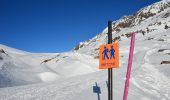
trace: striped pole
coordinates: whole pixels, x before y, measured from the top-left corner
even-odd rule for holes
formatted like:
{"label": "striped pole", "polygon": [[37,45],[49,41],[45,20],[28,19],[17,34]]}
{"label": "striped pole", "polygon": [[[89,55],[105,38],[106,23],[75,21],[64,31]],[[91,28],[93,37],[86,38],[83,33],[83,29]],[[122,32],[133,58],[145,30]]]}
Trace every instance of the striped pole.
{"label": "striped pole", "polygon": [[135,40],[135,32],[132,33],[131,41],[130,50],[128,62],[128,66],[127,70],[126,79],[125,85],[124,92],[123,100],[127,100],[127,98],[129,87],[129,83],[131,71],[132,63],[133,59],[133,55]]}

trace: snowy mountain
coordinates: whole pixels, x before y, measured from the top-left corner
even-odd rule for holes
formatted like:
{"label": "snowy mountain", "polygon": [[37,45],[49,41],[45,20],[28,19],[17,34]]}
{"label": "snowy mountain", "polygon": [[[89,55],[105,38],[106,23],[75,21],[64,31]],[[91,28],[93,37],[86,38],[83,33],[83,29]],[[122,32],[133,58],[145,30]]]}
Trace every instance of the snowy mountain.
{"label": "snowy mountain", "polygon": [[[43,82],[57,80],[64,77],[70,77],[84,74],[97,71],[98,70],[96,66],[97,64],[97,60],[96,60],[91,57],[87,55],[76,53],[70,52],[64,53],[58,54],[60,53],[51,53],[53,54],[47,53],[30,53],[13,49],[3,45],[0,45],[1,49],[0,55],[1,59],[0,63],[1,67],[0,74],[0,87],[12,86],[19,85],[23,85],[27,84]],[[86,61],[86,59],[88,59],[91,61]],[[95,67],[90,67],[93,66]]]}
{"label": "snowy mountain", "polygon": [[[107,70],[98,70],[98,55],[99,45],[107,43],[107,27],[102,32],[93,38],[87,41],[79,43],[73,50],[69,52],[59,53],[32,53],[19,50],[8,47],[4,45],[0,45],[0,100],[70,100],[97,100],[97,94],[93,93],[93,87],[96,81],[101,90],[100,99],[105,100],[107,99],[107,87],[106,83],[107,79]],[[129,48],[131,33],[136,31],[136,39],[133,63],[132,70],[132,74],[130,82],[130,88],[128,96],[128,100],[170,100],[170,72],[169,74],[170,66],[170,0],[163,0],[143,8],[138,11],[132,15],[128,16],[125,16],[120,19],[113,22],[113,41],[118,40],[120,45],[120,69],[113,69],[113,99],[122,100],[126,74]]]}
{"label": "snowy mountain", "polygon": [[[115,39],[124,40],[125,36],[128,37],[129,37],[132,32],[134,32],[145,35],[147,33],[154,31],[159,31],[160,27],[162,29],[164,29],[167,24],[169,28],[170,27],[169,22],[169,8],[170,4],[169,0],[164,0],[157,3],[155,3],[149,6],[143,8],[136,13],[133,13],[135,14],[129,16],[125,16],[118,20],[113,22],[113,34],[115,38],[114,37],[113,42]],[[98,47],[98,45],[102,44],[100,43],[105,43],[107,40],[107,28],[105,28],[103,32],[92,39],[89,40],[85,42],[79,44],[75,50],[82,48],[83,48],[83,50],[78,50],[81,51],[88,51],[89,50],[88,45],[96,44],[97,45],[93,45],[97,51]],[[84,50],[84,48],[88,48],[88,50]],[[97,53],[93,53],[91,54],[95,54]]]}

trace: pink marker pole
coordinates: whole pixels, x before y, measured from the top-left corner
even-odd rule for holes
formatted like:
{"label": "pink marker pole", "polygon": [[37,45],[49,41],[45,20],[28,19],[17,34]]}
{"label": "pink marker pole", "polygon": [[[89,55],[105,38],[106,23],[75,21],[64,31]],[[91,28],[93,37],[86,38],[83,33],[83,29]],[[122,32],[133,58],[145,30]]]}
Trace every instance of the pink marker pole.
{"label": "pink marker pole", "polygon": [[134,45],[135,41],[135,32],[132,33],[131,41],[130,50],[128,62],[128,66],[127,70],[126,79],[125,85],[124,92],[123,100],[127,100],[127,98],[129,87],[129,83],[131,71],[132,64],[133,58]]}

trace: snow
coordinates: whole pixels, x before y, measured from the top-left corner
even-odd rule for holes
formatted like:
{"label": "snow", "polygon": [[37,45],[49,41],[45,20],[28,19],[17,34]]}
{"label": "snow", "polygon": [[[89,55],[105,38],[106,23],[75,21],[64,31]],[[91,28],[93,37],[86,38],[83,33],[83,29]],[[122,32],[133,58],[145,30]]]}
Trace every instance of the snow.
{"label": "snow", "polygon": [[54,73],[50,72],[44,72],[42,73],[41,73],[38,75],[42,81],[52,81],[56,80],[58,76]]}
{"label": "snow", "polygon": [[[98,100],[97,94],[93,92],[93,87],[97,81],[97,85],[101,88],[100,100],[107,100],[107,70],[103,69],[104,70],[98,70],[98,60],[96,57],[98,54],[98,48],[100,44],[106,43],[107,39],[107,28],[105,28],[102,33],[87,41],[79,43],[84,46],[77,51],[73,51],[61,53],[32,53],[23,51],[8,47],[4,45],[0,45],[0,49],[4,49],[5,53],[0,53],[0,96],[0,100]],[[170,8],[167,8],[162,11],[151,17],[144,20],[139,24],[136,24],[136,26],[123,28],[118,32],[113,31],[113,38],[119,36],[122,38],[119,42],[120,46],[120,67],[117,69],[113,69],[113,99],[122,100],[125,82],[126,73],[128,60],[130,39],[125,36],[120,35],[139,30],[154,29],[153,31],[147,32],[143,36],[141,32],[137,33],[135,46],[133,63],[132,68],[132,73],[130,81],[130,85],[129,89],[128,100],[170,100],[170,75],[169,71],[170,69],[169,64],[161,64],[162,61],[169,61],[170,59],[169,52],[170,54],[170,29],[164,29],[164,26],[170,24],[170,15],[166,18],[161,18],[165,13],[170,12]],[[170,1],[168,0],[164,0],[144,8],[143,11],[152,8],[151,12],[154,13],[154,9],[158,9],[161,6]],[[114,22],[118,24],[121,19]],[[158,25],[157,22],[161,22],[163,24]],[[161,52],[157,52],[161,49],[165,50]],[[165,41],[160,41],[161,38]]]}

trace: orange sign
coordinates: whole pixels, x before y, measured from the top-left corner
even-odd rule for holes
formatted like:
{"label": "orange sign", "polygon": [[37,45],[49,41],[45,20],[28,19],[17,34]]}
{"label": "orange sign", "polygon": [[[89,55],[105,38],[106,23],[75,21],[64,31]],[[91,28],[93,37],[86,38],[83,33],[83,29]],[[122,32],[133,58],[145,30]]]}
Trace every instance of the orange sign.
{"label": "orange sign", "polygon": [[99,67],[100,69],[113,68],[118,68],[119,66],[119,46],[118,42],[111,44],[101,45],[99,49]]}

